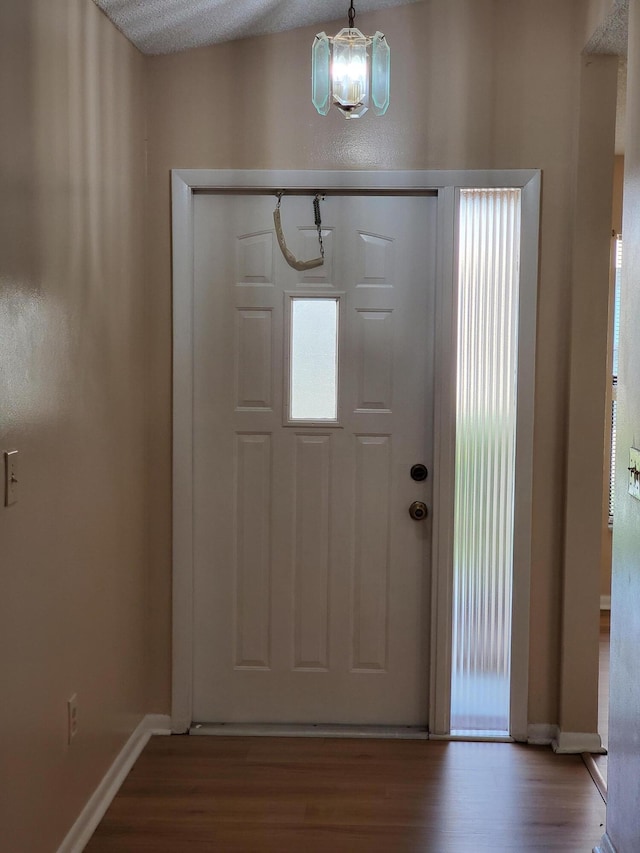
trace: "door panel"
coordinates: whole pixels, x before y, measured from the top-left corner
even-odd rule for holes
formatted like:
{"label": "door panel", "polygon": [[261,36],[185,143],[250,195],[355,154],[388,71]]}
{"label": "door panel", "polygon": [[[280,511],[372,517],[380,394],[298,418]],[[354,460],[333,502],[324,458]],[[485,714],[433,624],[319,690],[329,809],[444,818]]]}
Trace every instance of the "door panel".
{"label": "door panel", "polygon": [[[194,720],[199,721],[423,725],[427,718],[430,521],[415,522],[407,514],[412,500],[431,501],[431,479],[418,483],[409,478],[411,464],[432,462],[433,338],[436,198],[329,197],[321,203],[326,264],[300,273],[287,266],[274,237],[272,197],[195,195],[194,392],[194,626]],[[338,420],[297,422],[289,420],[290,317],[293,298],[338,300]],[[310,197],[284,197],[282,222],[292,251],[300,258],[317,257],[318,247]],[[308,346],[317,347],[319,334],[312,334]]]}

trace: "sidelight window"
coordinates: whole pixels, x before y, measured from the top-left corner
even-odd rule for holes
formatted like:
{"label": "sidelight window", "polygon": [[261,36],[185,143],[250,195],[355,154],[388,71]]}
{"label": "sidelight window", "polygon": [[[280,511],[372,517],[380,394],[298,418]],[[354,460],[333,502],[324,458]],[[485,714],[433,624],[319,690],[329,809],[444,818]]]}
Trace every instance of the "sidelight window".
{"label": "sidelight window", "polygon": [[451,706],[451,734],[458,735],[507,736],[510,729],[511,628],[514,522],[520,220],[521,194],[519,189],[466,189],[460,191],[457,356],[456,439],[454,530],[454,565]]}

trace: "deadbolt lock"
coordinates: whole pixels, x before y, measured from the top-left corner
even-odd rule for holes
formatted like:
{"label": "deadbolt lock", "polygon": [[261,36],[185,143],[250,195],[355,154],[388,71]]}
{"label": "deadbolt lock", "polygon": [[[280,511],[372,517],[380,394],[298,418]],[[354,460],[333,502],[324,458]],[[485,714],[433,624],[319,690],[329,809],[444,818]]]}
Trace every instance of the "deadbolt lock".
{"label": "deadbolt lock", "polygon": [[424,464],[419,463],[413,465],[410,470],[410,475],[413,480],[420,482],[426,480],[428,475],[428,470]]}
{"label": "deadbolt lock", "polygon": [[421,521],[427,518],[428,513],[428,509],[425,503],[421,501],[414,501],[409,508],[409,513],[412,519],[417,521]]}

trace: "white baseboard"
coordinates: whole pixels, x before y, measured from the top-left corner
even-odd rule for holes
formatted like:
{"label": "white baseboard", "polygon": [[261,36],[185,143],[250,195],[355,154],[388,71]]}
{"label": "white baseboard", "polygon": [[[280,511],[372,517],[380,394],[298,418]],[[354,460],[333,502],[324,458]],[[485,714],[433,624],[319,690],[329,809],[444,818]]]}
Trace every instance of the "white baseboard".
{"label": "white baseboard", "polygon": [[147,715],[141,721],[127,741],[87,803],[59,848],[57,853],[81,853],[113,800],[132,767],[152,735],[167,735],[171,733],[169,716],[161,715]]}
{"label": "white baseboard", "polygon": [[557,739],[558,735],[558,726],[554,724],[528,724],[528,731],[527,743],[531,745],[551,745],[553,741]]}
{"label": "white baseboard", "polygon": [[578,754],[583,753],[606,754],[606,750],[602,745],[601,739],[599,734],[595,733],[569,732],[559,731],[552,743],[554,751],[559,754]]}
{"label": "white baseboard", "polygon": [[600,610],[611,610],[611,595],[600,595]]}
{"label": "white baseboard", "polygon": [[593,849],[593,853],[618,853],[615,847],[611,841],[607,833],[604,834],[602,838],[598,845]]}
{"label": "white baseboard", "polygon": [[424,740],[429,739],[429,734],[425,727],[399,726],[368,726],[329,724],[324,725],[310,724],[262,724],[248,723],[230,724],[195,724],[190,727],[189,732],[190,736],[228,736],[277,737],[385,739]]}

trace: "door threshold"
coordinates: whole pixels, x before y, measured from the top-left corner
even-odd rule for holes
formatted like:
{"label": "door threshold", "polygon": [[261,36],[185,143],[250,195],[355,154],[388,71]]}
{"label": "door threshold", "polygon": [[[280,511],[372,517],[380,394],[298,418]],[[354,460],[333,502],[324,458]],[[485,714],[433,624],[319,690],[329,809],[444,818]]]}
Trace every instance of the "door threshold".
{"label": "door threshold", "polygon": [[246,723],[219,723],[207,724],[194,723],[189,729],[189,734],[199,736],[226,736],[340,738],[424,740],[430,739],[426,726],[385,726],[326,724],[268,724]]}

